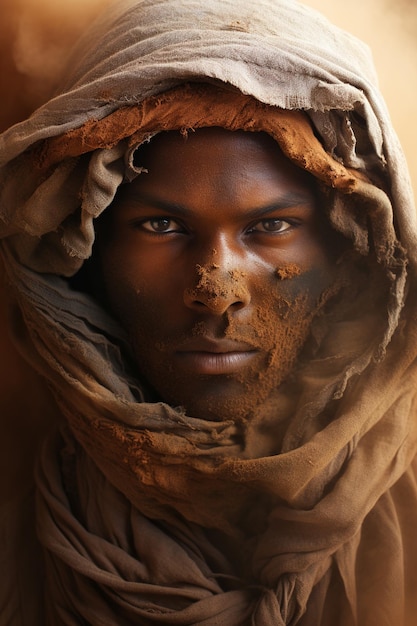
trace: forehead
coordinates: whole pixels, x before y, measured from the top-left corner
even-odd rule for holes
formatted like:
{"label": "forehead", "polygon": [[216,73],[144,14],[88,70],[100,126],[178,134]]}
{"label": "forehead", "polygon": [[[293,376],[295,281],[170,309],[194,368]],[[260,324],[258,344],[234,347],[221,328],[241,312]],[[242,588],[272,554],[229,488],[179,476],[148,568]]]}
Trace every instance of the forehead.
{"label": "forehead", "polygon": [[283,155],[277,143],[267,133],[240,131],[232,131],[216,127],[199,129],[182,134],[176,131],[162,132],[136,150],[134,158],[135,165],[144,167],[147,173],[140,175],[129,189],[158,186],[160,193],[165,192],[193,195],[194,193],[201,194],[202,190],[227,197],[235,197],[247,193],[285,193],[289,190],[310,195],[314,192],[316,186],[314,178],[309,174],[295,165]]}

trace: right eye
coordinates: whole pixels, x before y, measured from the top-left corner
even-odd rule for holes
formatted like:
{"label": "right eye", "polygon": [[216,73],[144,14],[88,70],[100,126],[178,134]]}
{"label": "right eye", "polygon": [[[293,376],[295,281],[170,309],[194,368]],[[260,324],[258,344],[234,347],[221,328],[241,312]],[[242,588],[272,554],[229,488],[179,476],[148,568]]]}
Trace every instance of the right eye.
{"label": "right eye", "polygon": [[167,217],[157,217],[149,219],[140,222],[139,226],[148,232],[155,234],[168,234],[176,232],[182,232],[183,229],[179,223],[172,219]]}

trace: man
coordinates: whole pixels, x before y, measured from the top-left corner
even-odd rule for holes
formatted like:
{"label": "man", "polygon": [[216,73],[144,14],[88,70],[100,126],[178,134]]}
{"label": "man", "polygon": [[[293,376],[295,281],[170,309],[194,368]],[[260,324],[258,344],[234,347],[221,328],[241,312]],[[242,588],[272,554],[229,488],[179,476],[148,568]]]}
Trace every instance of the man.
{"label": "man", "polygon": [[159,134],[136,157],[147,172],[122,189],[114,201],[97,238],[100,259],[99,264],[109,309],[116,314],[134,342],[134,351],[141,374],[152,386],[156,395],[174,406],[182,406],[194,417],[216,420],[239,418],[247,423],[287,376],[304,341],[320,296],[330,285],[335,272],[330,229],[325,227],[313,179],[282,156],[273,138],[257,133],[206,128],[195,131],[185,139],[178,133]]}
{"label": "man", "polygon": [[[415,214],[403,159],[373,80],[366,49],[312,12],[293,2],[208,1],[121,2],[94,26],[75,51],[63,91],[25,122],[2,137],[2,253],[16,302],[15,336],[28,360],[48,380],[58,404],[56,425],[45,438],[35,473],[37,540],[42,552],[30,556],[44,567],[38,604],[33,601],[34,581],[16,580],[11,623],[82,624],[381,625],[412,625],[416,613],[415,360]],[[24,598],[31,598],[32,614],[25,615]]]}

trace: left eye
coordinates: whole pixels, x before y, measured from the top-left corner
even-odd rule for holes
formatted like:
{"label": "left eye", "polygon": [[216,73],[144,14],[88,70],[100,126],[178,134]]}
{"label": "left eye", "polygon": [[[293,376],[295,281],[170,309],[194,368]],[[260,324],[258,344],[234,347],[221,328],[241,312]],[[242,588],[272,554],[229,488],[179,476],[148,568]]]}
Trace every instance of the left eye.
{"label": "left eye", "polygon": [[256,223],[252,228],[251,226],[250,232],[280,233],[290,229],[292,225],[288,222],[284,220],[278,219],[266,219]]}
{"label": "left eye", "polygon": [[179,224],[175,221],[169,218],[162,217],[158,218],[149,219],[141,223],[142,228],[148,232],[157,233],[165,233],[178,232],[181,228]]}

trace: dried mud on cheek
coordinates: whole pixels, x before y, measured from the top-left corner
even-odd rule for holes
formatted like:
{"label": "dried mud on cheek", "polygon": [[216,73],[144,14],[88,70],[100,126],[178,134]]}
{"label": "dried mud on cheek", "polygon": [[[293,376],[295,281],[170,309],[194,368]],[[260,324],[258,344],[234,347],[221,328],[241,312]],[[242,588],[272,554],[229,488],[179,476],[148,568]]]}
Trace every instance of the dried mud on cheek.
{"label": "dried mud on cheek", "polygon": [[277,382],[281,381],[283,376],[290,371],[308,335],[314,312],[306,295],[299,295],[293,300],[271,293],[267,293],[267,301],[255,307],[254,313],[249,324],[244,327],[234,318],[230,316],[225,335],[232,340],[251,343],[268,352],[268,356],[264,369],[257,371],[257,379],[260,384],[272,367],[277,378]]}
{"label": "dried mud on cheek", "polygon": [[295,264],[289,264],[283,267],[277,268],[276,272],[276,276],[281,280],[285,280],[295,278],[293,277],[299,276],[302,272],[301,268]]}
{"label": "dried mud on cheek", "polygon": [[[258,406],[263,405],[263,412],[269,413],[274,411],[273,407],[276,400],[274,393],[294,370],[298,359],[309,336],[314,319],[324,308],[330,299],[340,291],[342,283],[341,278],[336,276],[328,286],[317,292],[317,285],[313,289],[316,293],[312,297],[307,283],[311,281],[315,283],[315,271],[309,276],[295,263],[276,269],[275,289],[273,283],[269,289],[263,289],[261,303],[257,306],[248,326],[243,327],[234,317],[229,316],[226,336],[237,341],[245,341],[253,343],[268,351],[268,357],[263,368],[256,370],[254,365],[251,377],[242,376],[241,383],[252,385],[251,396],[256,394]],[[240,413],[244,415],[243,399]]]}

